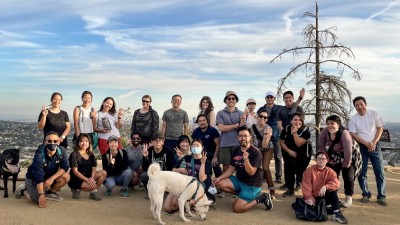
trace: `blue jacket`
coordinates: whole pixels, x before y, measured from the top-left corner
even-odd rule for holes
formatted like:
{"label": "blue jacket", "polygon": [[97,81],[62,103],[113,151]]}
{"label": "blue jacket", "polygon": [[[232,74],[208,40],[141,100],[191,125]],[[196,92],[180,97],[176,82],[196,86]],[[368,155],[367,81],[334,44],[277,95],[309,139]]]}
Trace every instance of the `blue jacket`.
{"label": "blue jacket", "polygon": [[61,150],[61,154],[56,153],[52,158],[47,155],[46,149],[44,149],[45,153],[45,160],[43,160],[42,153],[40,149],[44,147],[43,145],[40,145],[38,149],[35,153],[32,163],[28,168],[28,170],[26,174],[26,178],[33,180],[36,185],[43,182],[47,179],[53,175],[60,169],[64,169],[65,173],[69,170],[68,157],[67,151],[63,146],[59,146]]}

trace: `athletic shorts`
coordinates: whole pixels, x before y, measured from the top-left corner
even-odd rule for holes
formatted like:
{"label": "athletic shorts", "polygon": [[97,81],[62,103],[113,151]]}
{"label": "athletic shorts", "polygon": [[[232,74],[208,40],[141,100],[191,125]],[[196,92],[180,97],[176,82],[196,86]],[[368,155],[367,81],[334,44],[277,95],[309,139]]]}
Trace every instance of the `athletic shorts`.
{"label": "athletic shorts", "polygon": [[233,184],[235,191],[235,193],[238,197],[239,198],[247,202],[251,202],[252,201],[257,197],[258,197],[260,193],[262,188],[261,187],[251,186],[244,183],[238,180],[236,176],[230,176],[229,178]]}

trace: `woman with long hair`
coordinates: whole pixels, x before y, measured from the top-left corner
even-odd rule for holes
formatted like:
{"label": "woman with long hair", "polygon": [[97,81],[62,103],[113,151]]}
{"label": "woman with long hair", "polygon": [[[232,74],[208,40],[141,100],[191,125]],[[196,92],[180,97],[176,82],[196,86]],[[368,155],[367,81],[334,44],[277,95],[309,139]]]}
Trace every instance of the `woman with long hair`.
{"label": "woman with long hair", "polygon": [[330,159],[327,164],[327,166],[333,169],[339,178],[341,170],[343,177],[344,185],[344,189],[346,197],[344,202],[342,202],[342,206],[347,208],[352,206],[352,196],[354,192],[354,184],[355,168],[352,162],[352,138],[350,134],[342,125],[340,117],[336,115],[330,115],[326,120],[327,127],[322,130],[319,139],[319,151],[323,151],[328,153]]}
{"label": "woman with long hair", "polygon": [[253,145],[257,147],[262,153],[262,167],[263,171],[270,193],[272,199],[276,199],[274,185],[270,168],[269,169],[270,164],[273,154],[273,147],[270,147],[271,143],[270,142],[272,134],[272,129],[267,123],[269,117],[266,110],[263,110],[258,113],[257,119],[257,123],[252,125],[251,129],[250,127],[253,143]]}
{"label": "woman with long hair", "polygon": [[207,116],[208,117],[209,125],[215,127],[216,125],[216,115],[214,111],[214,107],[211,98],[208,96],[203,96],[201,100],[200,99],[199,108],[200,110],[199,115],[203,114]]}
{"label": "woman with long hair", "polygon": [[294,187],[296,180],[296,191],[301,189],[301,184],[303,173],[306,169],[310,161],[312,152],[311,145],[308,141],[311,135],[308,127],[305,126],[303,117],[301,113],[296,112],[291,115],[291,123],[282,130],[280,137],[280,144],[282,149],[282,153],[284,161],[284,168],[285,182],[287,186],[287,191],[283,193],[283,197],[293,196],[295,188]]}
{"label": "woman with long hair", "polygon": [[100,201],[102,199],[98,193],[98,189],[103,183],[106,178],[107,173],[103,170],[98,171],[96,170],[97,164],[96,158],[92,151],[92,145],[91,140],[88,134],[81,133],[76,139],[74,145],[74,151],[70,154],[69,158],[70,166],[70,176],[71,178],[68,185],[71,189],[73,199],[80,199],[80,191],[86,191],[90,192],[89,198],[96,201]]}
{"label": "woman with long hair", "polygon": [[94,124],[94,131],[98,132],[98,138],[99,136],[98,145],[101,155],[104,155],[107,151],[109,147],[108,144],[108,139],[110,136],[114,136],[118,137],[118,149],[122,149],[122,145],[121,140],[119,129],[121,128],[122,124],[123,109],[121,107],[117,113],[116,108],[115,100],[111,97],[106,97],[103,101],[99,111],[97,113],[96,121]]}

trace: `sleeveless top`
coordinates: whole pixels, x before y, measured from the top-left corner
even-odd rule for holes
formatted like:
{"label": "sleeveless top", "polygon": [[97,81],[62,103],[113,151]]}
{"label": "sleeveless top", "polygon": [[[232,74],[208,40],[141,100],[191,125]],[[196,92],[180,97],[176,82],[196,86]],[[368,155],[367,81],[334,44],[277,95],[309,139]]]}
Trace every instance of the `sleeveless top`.
{"label": "sleeveless top", "polygon": [[93,133],[93,123],[91,117],[90,119],[91,109],[93,108],[89,107],[90,108],[86,109],[81,106],[78,107],[79,110],[78,125],[81,133],[85,133],[85,134],[89,133]]}

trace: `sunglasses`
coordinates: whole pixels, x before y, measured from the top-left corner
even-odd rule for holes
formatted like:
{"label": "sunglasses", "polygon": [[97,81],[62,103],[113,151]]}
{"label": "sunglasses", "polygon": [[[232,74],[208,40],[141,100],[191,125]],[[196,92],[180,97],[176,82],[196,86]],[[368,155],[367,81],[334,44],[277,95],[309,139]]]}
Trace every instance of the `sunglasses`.
{"label": "sunglasses", "polygon": [[268,96],[265,98],[275,98],[272,96]]}
{"label": "sunglasses", "polygon": [[235,98],[227,98],[228,101],[232,101],[230,100],[234,101],[237,99]]}
{"label": "sunglasses", "polygon": [[50,144],[53,143],[58,143],[59,140],[46,140],[46,142]]}
{"label": "sunglasses", "polygon": [[143,103],[150,103],[151,101],[142,100]]}
{"label": "sunglasses", "polygon": [[267,116],[259,116],[259,118],[266,119],[270,118]]}
{"label": "sunglasses", "polygon": [[132,141],[140,141],[142,139],[140,138],[132,138]]}

